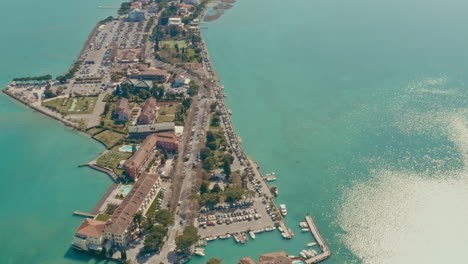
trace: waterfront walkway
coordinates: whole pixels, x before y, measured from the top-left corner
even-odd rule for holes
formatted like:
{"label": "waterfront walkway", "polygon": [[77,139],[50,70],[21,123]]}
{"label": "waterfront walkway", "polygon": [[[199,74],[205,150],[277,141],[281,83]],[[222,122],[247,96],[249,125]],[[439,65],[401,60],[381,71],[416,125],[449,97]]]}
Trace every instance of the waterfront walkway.
{"label": "waterfront walkway", "polygon": [[306,216],[305,218],[308,226],[317,243],[320,247],[322,250],[324,252],[312,258],[305,260],[306,264],[310,264],[319,262],[328,258],[331,254],[331,252],[325,243],[317,229],[313,220],[311,216]]}

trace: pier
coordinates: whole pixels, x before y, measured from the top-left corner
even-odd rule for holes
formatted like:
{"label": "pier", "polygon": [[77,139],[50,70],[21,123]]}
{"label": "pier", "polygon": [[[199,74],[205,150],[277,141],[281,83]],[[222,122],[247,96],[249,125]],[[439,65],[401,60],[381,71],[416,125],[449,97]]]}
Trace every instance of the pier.
{"label": "pier", "polygon": [[89,217],[93,218],[97,216],[94,214],[87,213],[79,211],[74,211],[73,214],[75,215]]}
{"label": "pier", "polygon": [[328,258],[331,254],[331,252],[325,243],[317,229],[313,220],[311,216],[306,216],[305,218],[308,226],[317,243],[320,247],[323,252],[323,253],[320,254],[312,258],[305,260],[306,264],[310,264],[319,262]]}

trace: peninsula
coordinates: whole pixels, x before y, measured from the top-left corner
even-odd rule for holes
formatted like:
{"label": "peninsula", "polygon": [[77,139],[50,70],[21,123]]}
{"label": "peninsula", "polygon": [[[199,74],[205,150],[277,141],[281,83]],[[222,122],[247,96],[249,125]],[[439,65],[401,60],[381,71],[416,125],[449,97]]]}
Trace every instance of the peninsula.
{"label": "peninsula", "polygon": [[[240,138],[236,135],[224,97],[223,88],[214,70],[200,31],[203,15],[215,2],[208,0],[185,0],[179,1],[157,0],[136,0],[121,4],[117,18],[110,17],[100,21],[91,34],[80,55],[67,72],[60,76],[17,77],[3,89],[4,93],[38,111],[92,137],[106,146],[107,150],[94,160],[79,166],[88,166],[108,174],[114,183],[91,212],[81,212],[78,207],[73,213],[85,217],[70,241],[73,248],[101,257],[117,259],[127,263],[183,263],[194,254],[204,256],[204,247],[211,240],[232,238],[243,245],[249,238],[254,240],[259,233],[279,230],[285,239],[290,239],[295,235],[285,224],[286,205],[276,206],[273,198],[279,194],[278,187],[268,185],[277,178],[275,174],[262,175],[257,164],[243,152]],[[279,252],[262,255],[259,263],[280,259],[285,263],[315,263],[330,256],[330,251],[318,232],[311,217],[301,224],[303,231],[311,232],[313,240],[298,258]],[[251,258],[242,258],[239,263],[257,263]],[[221,1],[218,5],[230,7],[234,1]]]}

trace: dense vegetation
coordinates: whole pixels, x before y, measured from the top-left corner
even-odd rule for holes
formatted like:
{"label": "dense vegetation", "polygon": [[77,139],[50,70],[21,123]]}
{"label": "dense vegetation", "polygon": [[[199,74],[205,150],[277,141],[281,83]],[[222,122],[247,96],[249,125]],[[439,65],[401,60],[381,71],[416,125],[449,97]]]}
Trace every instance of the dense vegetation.
{"label": "dense vegetation", "polygon": [[177,249],[181,251],[182,254],[188,254],[190,251],[190,247],[197,242],[199,238],[198,235],[198,230],[192,224],[191,226],[187,226],[184,230],[182,235],[176,237],[176,243]]}
{"label": "dense vegetation", "polygon": [[14,78],[13,81],[20,82],[39,82],[48,81],[52,79],[52,77],[49,73],[48,75],[39,76],[35,77],[24,77]]}

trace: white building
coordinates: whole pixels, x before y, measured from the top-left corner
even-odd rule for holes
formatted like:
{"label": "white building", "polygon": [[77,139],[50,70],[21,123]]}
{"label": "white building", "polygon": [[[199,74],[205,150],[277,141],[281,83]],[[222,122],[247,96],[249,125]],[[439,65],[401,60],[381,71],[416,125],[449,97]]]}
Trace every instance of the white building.
{"label": "white building", "polygon": [[182,26],[183,25],[182,21],[180,17],[172,17],[168,19],[168,26],[174,25],[178,26]]}
{"label": "white building", "polygon": [[173,83],[173,87],[179,87],[184,86],[189,84],[191,80],[182,75],[177,75]]}
{"label": "white building", "polygon": [[72,242],[72,246],[78,249],[85,250],[89,250],[100,251],[102,250],[103,234],[106,222],[96,220],[87,218],[85,219],[77,230],[75,234]]}
{"label": "white building", "polygon": [[137,9],[134,9],[130,12],[128,14],[128,19],[131,21],[141,21],[145,20],[145,12],[142,11],[142,10],[135,8]]}

